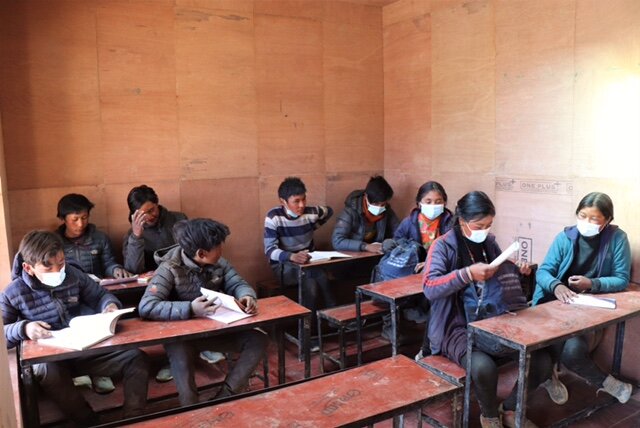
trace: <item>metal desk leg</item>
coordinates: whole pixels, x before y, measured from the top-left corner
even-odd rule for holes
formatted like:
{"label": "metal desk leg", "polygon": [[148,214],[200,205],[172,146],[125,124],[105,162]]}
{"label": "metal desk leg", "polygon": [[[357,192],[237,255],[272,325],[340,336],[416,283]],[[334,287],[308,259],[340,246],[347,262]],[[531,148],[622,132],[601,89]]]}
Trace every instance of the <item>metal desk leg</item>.
{"label": "metal desk leg", "polygon": [[468,326],[467,331],[467,342],[466,365],[466,371],[465,390],[464,394],[463,415],[463,428],[468,428],[469,424],[470,412],[470,403],[471,381],[471,358],[473,346],[474,333],[472,328]]}
{"label": "metal desk leg", "polygon": [[519,350],[519,359],[518,382],[517,386],[518,390],[516,409],[516,426],[520,427],[524,427],[524,422],[526,417],[527,384],[530,366],[530,362],[531,354],[524,349]]}
{"label": "metal desk leg", "polygon": [[276,325],[274,328],[274,335],[276,339],[277,343],[278,370],[278,384],[283,385],[285,382],[286,374],[285,355],[284,332],[282,328]]}
{"label": "metal desk leg", "polygon": [[303,336],[302,344],[302,348],[304,356],[304,376],[307,380],[311,376],[310,351],[310,316],[305,316],[303,323],[304,327],[303,326],[302,338]]}
{"label": "metal desk leg", "polygon": [[612,365],[612,376],[618,377],[620,373],[622,356],[623,352],[624,337],[625,333],[625,323],[624,321],[617,324],[616,329],[615,344],[614,349],[614,353]]}
{"label": "metal desk leg", "polygon": [[[303,323],[300,319],[298,322],[298,332],[297,336],[298,342],[298,360],[301,361],[303,360],[303,350],[307,351],[310,343],[306,342],[303,348]],[[298,276],[297,274],[298,282],[298,303],[303,306],[303,290],[304,272],[302,268],[298,265]]]}
{"label": "metal desk leg", "polygon": [[22,376],[22,380],[24,387],[24,397],[25,401],[22,406],[22,417],[25,428],[36,427],[40,427],[39,412],[37,394],[37,387],[32,366],[28,365],[21,369]]}
{"label": "metal desk leg", "polygon": [[357,352],[357,364],[358,366],[362,365],[362,333],[361,328],[362,330],[361,319],[361,307],[362,295],[359,289],[356,289],[355,295],[356,315],[356,322],[357,328],[356,332]]}
{"label": "metal desk leg", "polygon": [[392,327],[392,356],[396,356],[398,351],[398,345],[397,341],[398,333],[398,318],[397,305],[395,301],[390,304],[391,319]]}

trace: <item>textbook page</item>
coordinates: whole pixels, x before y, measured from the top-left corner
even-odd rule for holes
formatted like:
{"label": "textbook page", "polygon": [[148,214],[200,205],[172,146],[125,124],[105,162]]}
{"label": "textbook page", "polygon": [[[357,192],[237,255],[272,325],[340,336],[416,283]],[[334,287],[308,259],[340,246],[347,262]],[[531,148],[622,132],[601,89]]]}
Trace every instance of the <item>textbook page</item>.
{"label": "textbook page", "polygon": [[310,257],[310,262],[314,262],[323,260],[327,260],[335,258],[349,258],[353,256],[339,252],[335,251],[314,251],[309,253]]}
{"label": "textbook page", "polygon": [[495,259],[490,263],[490,266],[494,267],[498,266],[508,259],[509,257],[519,249],[519,242],[515,241],[506,249]]}
{"label": "textbook page", "polygon": [[578,294],[574,296],[570,302],[570,304],[582,305],[587,306],[604,308],[609,309],[616,309],[616,300],[612,298],[602,298],[589,294]]}
{"label": "textbook page", "polygon": [[123,314],[132,312],[136,309],[133,307],[106,313],[101,313],[76,317],[71,320],[68,328],[50,332],[53,334],[51,338],[38,339],[39,344],[61,347],[78,350],[84,350],[114,335],[117,321]]}
{"label": "textbook page", "polygon": [[202,294],[210,301],[217,299],[216,305],[220,305],[213,314],[206,316],[209,318],[228,324],[255,315],[246,313],[238,304],[238,303],[234,297],[230,295],[201,287]]}

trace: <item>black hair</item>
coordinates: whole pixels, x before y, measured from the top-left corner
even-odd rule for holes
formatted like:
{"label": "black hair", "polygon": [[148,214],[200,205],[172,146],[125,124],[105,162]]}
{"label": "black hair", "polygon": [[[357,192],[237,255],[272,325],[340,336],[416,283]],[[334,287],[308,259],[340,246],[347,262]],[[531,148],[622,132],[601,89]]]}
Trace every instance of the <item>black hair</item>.
{"label": "black hair", "polygon": [[431,191],[435,191],[439,193],[442,197],[446,205],[448,198],[446,191],[443,186],[439,183],[435,181],[428,181],[420,186],[417,193],[415,202],[419,204],[423,197]]}
{"label": "black hair", "polygon": [[212,219],[200,218],[183,220],[176,223],[173,227],[173,231],[176,241],[188,256],[193,258],[199,249],[209,251],[217,247],[222,244],[230,233],[229,228],[225,225]]}
{"label": "black hair", "polygon": [[127,202],[129,209],[129,221],[131,221],[131,215],[142,206],[145,202],[151,202],[155,204],[159,203],[158,197],[156,193],[152,188],[148,186],[143,184],[143,185],[138,186],[131,189],[127,197]]}
{"label": "black hair", "polygon": [[64,245],[60,236],[54,232],[39,230],[35,230],[26,234],[23,238],[19,246],[19,250],[24,262],[34,267],[39,263],[48,266],[49,259],[56,256],[59,252],[63,251]]}
{"label": "black hair", "polygon": [[306,188],[304,184],[300,178],[296,177],[287,177],[280,185],[278,189],[278,197],[287,201],[291,196],[298,195],[302,195],[306,194]]}
{"label": "black hair", "polygon": [[366,196],[369,203],[379,203],[387,201],[392,198],[394,193],[393,190],[387,181],[381,176],[378,175],[371,177],[365,189]]}
{"label": "black hair", "polygon": [[72,193],[64,196],[59,200],[57,207],[57,217],[64,221],[66,215],[78,213],[85,211],[90,214],[91,209],[94,208],[94,204],[87,198],[84,195]]}
{"label": "black hair", "polygon": [[586,207],[593,207],[597,208],[608,221],[613,220],[614,216],[614,210],[613,203],[611,199],[607,194],[600,192],[591,192],[582,198],[576,210],[576,215],[578,215],[579,211]]}
{"label": "black hair", "polygon": [[494,205],[488,196],[483,191],[471,191],[463,196],[460,200],[458,200],[455,212],[456,217],[461,218],[466,222],[477,220],[490,215],[494,217],[496,212]]}

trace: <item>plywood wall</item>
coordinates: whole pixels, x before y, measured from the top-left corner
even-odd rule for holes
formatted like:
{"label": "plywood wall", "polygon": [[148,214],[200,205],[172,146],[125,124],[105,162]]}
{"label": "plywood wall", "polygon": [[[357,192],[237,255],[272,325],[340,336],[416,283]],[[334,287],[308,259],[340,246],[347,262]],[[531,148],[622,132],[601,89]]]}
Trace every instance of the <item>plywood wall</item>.
{"label": "plywood wall", "polygon": [[634,255],[633,280],[640,281],[640,145],[640,7],[638,1],[548,0],[534,1],[504,0],[447,1],[403,0],[383,7],[385,126],[385,174],[391,177],[395,186],[407,190],[403,202],[408,208],[417,185],[432,178],[442,183],[449,192],[449,209],[464,193],[478,188],[491,195],[499,211],[493,228],[502,246],[520,238],[529,248],[522,256],[533,262],[541,262],[554,236],[566,225],[575,224],[575,209],[582,196],[594,190],[609,193],[615,204],[615,223],[628,233]]}
{"label": "plywood wall", "polygon": [[[310,203],[330,203],[338,212],[348,191],[363,186],[370,174],[383,171],[383,111],[382,10],[379,4],[365,2],[245,0],[32,1],[0,1],[0,94],[12,236],[11,250],[15,249],[24,233],[34,228],[54,228],[58,223],[55,214],[57,199],[69,192],[85,193],[96,205],[91,220],[110,235],[118,250],[128,226],[126,196],[131,187],[145,183],[155,188],[163,205],[191,216],[212,217],[228,224],[232,232],[225,249],[226,257],[251,281],[271,276],[261,246],[264,213],[277,204],[276,188],[285,176],[300,175],[307,184]],[[333,222],[318,231],[319,245],[328,245]]]}

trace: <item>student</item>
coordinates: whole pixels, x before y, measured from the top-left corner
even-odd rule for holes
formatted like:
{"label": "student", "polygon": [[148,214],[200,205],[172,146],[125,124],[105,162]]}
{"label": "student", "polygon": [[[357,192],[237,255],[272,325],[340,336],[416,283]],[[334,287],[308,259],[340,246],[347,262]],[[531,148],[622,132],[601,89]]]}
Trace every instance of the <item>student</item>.
{"label": "student", "polygon": [[[65,262],[62,240],[56,233],[44,231],[31,231],[23,238],[14,261],[12,276],[13,280],[0,295],[0,306],[2,313],[7,347],[12,348],[25,339],[35,340],[51,336],[51,330],[66,328],[73,317],[81,314],[114,311],[120,307],[120,302],[72,264]],[[140,414],[144,408],[147,400],[148,368],[145,354],[138,349],[87,357],[79,357],[71,360],[33,365],[35,376],[43,392],[53,400],[68,418],[80,426],[97,425],[98,418],[80,392],[73,387],[72,376],[87,373],[94,376],[121,376],[124,384],[124,418]]]}
{"label": "student", "polygon": [[[297,177],[288,177],[279,185],[278,194],[281,205],[272,209],[267,213],[264,223],[264,245],[265,253],[276,276],[286,286],[296,286],[298,281],[298,270],[288,262],[302,265],[309,263],[309,252],[314,250],[313,232],[326,222],[333,214],[332,208],[325,206],[307,206],[305,184]],[[305,272],[302,288],[302,304],[312,311],[311,320],[312,324],[316,321],[317,299],[318,290],[322,293],[326,307],[332,307],[336,305],[327,276],[323,269],[311,269]],[[313,339],[312,348],[317,348],[317,339]]]}
{"label": "student", "polygon": [[[62,238],[66,260],[75,260],[85,273],[93,274],[101,278],[106,277],[122,278],[132,276],[121,265],[116,262],[111,242],[107,235],[96,228],[94,224],[89,223],[90,213],[95,205],[82,194],[67,194],[59,200],[57,208],[57,217],[63,222],[56,231]],[[115,388],[110,378],[102,377],[96,377],[90,380],[95,391],[99,393],[111,393]],[[80,378],[84,382],[84,377]],[[87,384],[90,379],[86,379]]]}
{"label": "student", "polygon": [[[592,192],[583,197],[576,209],[576,225],[567,227],[557,235],[536,275],[536,287],[533,298],[534,305],[557,299],[567,303],[578,293],[608,293],[622,291],[627,288],[630,278],[631,258],[630,245],[625,232],[611,223],[614,217],[613,203],[608,195],[598,192]],[[572,338],[553,348],[563,365],[593,385],[613,396],[621,403],[627,403],[632,392],[632,385],[621,381],[599,369],[588,354],[599,342],[594,335],[584,335]],[[551,396],[553,384],[548,381],[545,385]],[[557,381],[557,373],[552,380]],[[588,342],[592,342],[591,349]]]}
{"label": "student", "polygon": [[398,225],[398,218],[388,203],[393,195],[393,190],[386,180],[381,176],[373,176],[368,182],[365,190],[355,190],[348,195],[345,201],[345,207],[338,217],[332,235],[332,243],[335,250],[358,251],[365,251],[375,253],[381,253],[383,239],[392,238],[394,232]]}
{"label": "student", "polygon": [[124,239],[123,246],[124,266],[127,271],[138,274],[153,270],[158,266],[153,257],[155,251],[176,244],[172,232],[173,225],[179,221],[187,218],[184,213],[169,211],[159,204],[158,196],[152,188],[145,185],[132,188],[127,197],[127,201],[129,209],[129,219],[131,226]]}
{"label": "student", "polygon": [[[463,196],[457,204],[453,228],[435,241],[430,248],[424,272],[424,292],[431,305],[429,337],[432,354],[444,355],[461,366],[466,368],[467,358],[471,357],[471,375],[475,393],[480,405],[481,414],[480,421],[482,427],[515,427],[516,385],[507,399],[499,407],[497,399],[498,370],[495,357],[488,346],[478,343],[471,356],[466,355],[467,347],[467,320],[461,297],[467,287],[476,287],[493,276],[498,268],[488,264],[501,253],[494,236],[489,233],[495,214],[494,205],[484,192],[474,191]],[[527,387],[532,390],[551,376],[552,361],[548,351],[543,349],[532,353]],[[527,264],[519,269],[526,274],[531,272]],[[525,421],[525,427],[536,427],[531,421]],[[514,352],[506,355],[518,358]]]}
{"label": "student", "polygon": [[[148,285],[139,305],[140,317],[156,320],[183,320],[214,313],[217,308],[213,301],[208,301],[202,294],[201,287],[233,295],[250,314],[258,311],[255,291],[234,269],[228,261],[222,257],[222,245],[230,232],[227,226],[209,219],[182,220],[173,227],[178,245],[172,248],[159,260],[159,267]],[[165,346],[182,406],[198,403],[198,393],[194,377],[196,352],[208,349],[213,346],[221,351],[240,352],[239,359],[227,375],[223,386],[217,394],[217,398],[229,396],[243,391],[251,375],[265,354],[268,338],[256,329],[215,338],[198,339],[185,342],[179,341]]]}

